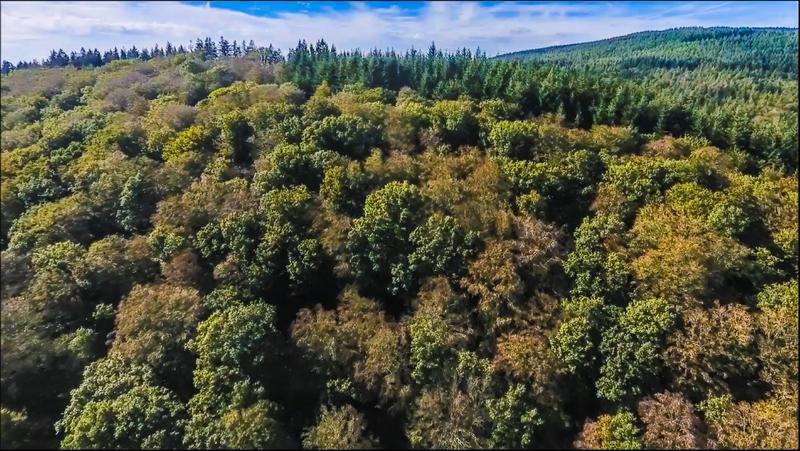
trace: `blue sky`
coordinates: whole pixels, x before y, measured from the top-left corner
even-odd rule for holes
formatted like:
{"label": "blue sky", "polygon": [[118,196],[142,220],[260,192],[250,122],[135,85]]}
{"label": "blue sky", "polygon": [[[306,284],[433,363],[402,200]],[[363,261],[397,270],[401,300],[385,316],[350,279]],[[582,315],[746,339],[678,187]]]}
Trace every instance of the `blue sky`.
{"label": "blue sky", "polygon": [[271,43],[285,50],[301,39],[313,41],[322,38],[342,49],[394,48],[398,50],[427,47],[432,40],[444,50],[480,47],[489,55],[546,46],[595,40],[641,31],[687,26],[765,26],[798,27],[798,2],[400,2],[24,2],[4,1],[0,6],[0,57],[12,61],[45,57],[52,47],[61,47],[68,51],[86,47],[150,47],[156,43],[188,44],[198,37],[223,35],[230,40],[254,39],[259,46]]}

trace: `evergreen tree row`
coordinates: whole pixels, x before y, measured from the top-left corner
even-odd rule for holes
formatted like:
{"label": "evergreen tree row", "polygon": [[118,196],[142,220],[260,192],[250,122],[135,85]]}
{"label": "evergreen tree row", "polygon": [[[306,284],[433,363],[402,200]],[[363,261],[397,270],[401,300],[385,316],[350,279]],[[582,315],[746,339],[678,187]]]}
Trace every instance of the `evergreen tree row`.
{"label": "evergreen tree row", "polygon": [[197,39],[194,45],[189,45],[188,48],[181,45],[176,46],[168,41],[162,48],[157,44],[150,49],[144,48],[140,50],[135,45],[128,49],[115,47],[101,53],[97,48],[87,50],[83,47],[78,51],[67,52],[62,49],[51,50],[49,56],[40,62],[36,59],[29,61],[20,61],[15,65],[6,60],[2,60],[2,73],[7,74],[14,70],[21,69],[66,67],[85,68],[99,67],[117,60],[141,60],[145,61],[153,58],[166,57],[189,53],[202,54],[205,58],[232,57],[242,57],[254,52],[262,55],[263,64],[272,64],[282,61],[280,49],[275,49],[271,44],[265,48],[256,47],[254,41],[245,42],[229,41],[221,36],[218,42],[214,42],[211,38]]}

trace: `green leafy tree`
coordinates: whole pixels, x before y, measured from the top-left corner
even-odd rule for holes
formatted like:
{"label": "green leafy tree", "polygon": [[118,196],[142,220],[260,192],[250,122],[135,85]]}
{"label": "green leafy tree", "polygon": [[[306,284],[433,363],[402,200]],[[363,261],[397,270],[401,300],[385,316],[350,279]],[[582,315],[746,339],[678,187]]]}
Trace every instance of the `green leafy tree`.
{"label": "green leafy tree", "polygon": [[[356,278],[368,285],[376,286],[391,281],[413,250],[410,235],[419,223],[421,218],[422,199],[417,187],[406,182],[391,182],[384,187],[369,194],[366,199],[363,216],[355,220],[349,233],[347,246],[350,266]],[[399,292],[403,287],[394,284],[390,285],[392,292]]]}
{"label": "green leafy tree", "polygon": [[2,447],[6,449],[13,449],[25,447],[30,432],[27,429],[27,416],[24,412],[20,412],[4,408],[0,408],[0,430],[2,438]]}
{"label": "green leafy tree", "polygon": [[282,144],[275,147],[268,155],[263,165],[254,177],[254,181],[258,186],[259,191],[266,192],[272,189],[278,189],[290,186],[303,184],[313,189],[317,189],[321,183],[326,161],[324,152],[315,152],[311,149],[294,145]]}
{"label": "green leafy tree", "polygon": [[303,449],[374,449],[373,441],[366,434],[366,423],[363,415],[349,404],[339,408],[322,407],[318,423],[303,434]]}
{"label": "green leafy tree", "polygon": [[320,190],[320,195],[325,203],[338,212],[354,216],[361,212],[369,187],[369,177],[357,162],[349,162],[343,165],[330,165],[325,171]]}
{"label": "green leafy tree", "polygon": [[642,449],[642,444],[639,436],[640,432],[635,423],[635,419],[632,413],[624,410],[614,415],[602,415],[595,421],[587,421],[574,445],[577,449]]}
{"label": "green leafy tree", "polygon": [[666,335],[672,330],[676,320],[674,309],[665,301],[660,299],[635,300],[621,312],[613,325],[603,333],[600,349],[604,360],[597,384],[598,395],[608,400],[615,401],[642,393],[663,368],[662,354],[665,344]]}
{"label": "green leafy tree", "polygon": [[186,426],[186,444],[191,448],[236,448],[288,446],[291,442],[280,419],[280,407],[266,396],[275,394],[282,353],[280,335],[274,325],[274,307],[262,304],[234,306],[216,312],[198,326],[197,335],[188,345],[189,349],[198,356],[193,380],[197,391],[188,404],[189,421]]}
{"label": "green leafy tree", "polygon": [[625,225],[616,214],[601,213],[594,216],[586,218],[580,226],[575,230],[575,248],[568,256],[564,266],[568,274],[573,277],[575,285],[573,289],[574,294],[584,296],[596,296],[607,297],[613,300],[625,299],[630,288],[631,270],[626,260],[624,253],[620,252],[621,243],[625,238]]}
{"label": "green leafy tree", "polygon": [[492,125],[491,130],[488,136],[488,141],[494,155],[519,159],[524,159],[528,158],[533,154],[538,132],[536,127],[532,122],[518,121],[499,121]]}
{"label": "green leafy tree", "polygon": [[447,144],[451,146],[469,145],[477,143],[478,133],[478,125],[476,115],[476,107],[473,102],[466,100],[442,100],[433,104],[430,109],[431,125],[435,133]]}
{"label": "green leafy tree", "polygon": [[429,280],[420,292],[418,300],[418,306],[413,316],[408,320],[408,331],[410,338],[410,362],[412,379],[421,385],[432,383],[442,383],[449,380],[457,362],[457,350],[466,344],[469,333],[466,317],[460,305],[463,301],[445,279],[437,278]]}
{"label": "green leafy tree", "polygon": [[487,401],[488,416],[492,424],[492,428],[490,442],[493,447],[514,448],[527,448],[535,443],[534,438],[535,432],[544,422],[536,408],[531,406],[531,400],[526,398],[526,390],[523,384],[515,384],[502,397]]}
{"label": "green leafy tree", "polygon": [[119,206],[116,213],[116,220],[124,230],[131,232],[136,232],[143,231],[149,223],[149,217],[155,209],[152,188],[139,171],[134,176],[128,179],[123,187],[119,201]]}
{"label": "green leafy tree", "polygon": [[465,262],[474,254],[477,241],[477,233],[464,231],[453,217],[436,214],[431,216],[411,233],[409,238],[414,249],[408,256],[408,263],[393,270],[393,285],[402,287],[406,291],[411,290],[420,281],[431,275],[443,275],[454,281],[462,275]]}
{"label": "green leafy tree", "polygon": [[604,311],[602,298],[576,298],[568,300],[562,304],[562,321],[550,338],[552,352],[563,368],[566,373],[574,374],[597,368],[600,361],[599,350],[600,335],[606,326],[607,318]]}
{"label": "green leafy tree", "polygon": [[149,368],[143,365],[127,363],[117,358],[104,358],[86,367],[81,385],[71,393],[70,403],[56,426],[57,433],[64,435],[60,446],[67,448],[119,449],[142,448],[161,448],[172,449],[181,447],[183,427],[186,415],[184,407],[172,393],[154,384],[154,378]]}
{"label": "green leafy tree", "polygon": [[368,155],[369,151],[379,143],[380,131],[375,129],[365,120],[357,116],[345,114],[338,116],[328,116],[317,122],[313,123],[303,131],[303,144],[314,149],[329,150],[354,158],[362,158]]}
{"label": "green leafy tree", "polygon": [[761,310],[756,315],[756,326],[757,330],[756,341],[761,368],[761,379],[777,389],[792,390],[796,387],[797,376],[798,310],[798,288],[797,279],[782,283],[769,285],[757,295],[758,306]]}

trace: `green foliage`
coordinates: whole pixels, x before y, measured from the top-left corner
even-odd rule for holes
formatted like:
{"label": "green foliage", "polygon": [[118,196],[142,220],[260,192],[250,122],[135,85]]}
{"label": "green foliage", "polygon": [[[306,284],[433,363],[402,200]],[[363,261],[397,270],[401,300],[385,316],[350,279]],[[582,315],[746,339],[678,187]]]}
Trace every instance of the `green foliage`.
{"label": "green foliage", "polygon": [[646,159],[633,157],[633,158],[624,159],[610,165],[604,179],[607,183],[618,191],[623,197],[622,213],[626,218],[631,215],[644,203],[656,200],[664,189],[676,183],[697,181],[700,177],[701,169],[684,160]]}
{"label": "green foliage", "polygon": [[10,409],[0,408],[0,437],[2,437],[2,447],[5,449],[11,449],[23,447],[29,432],[26,429],[26,424],[27,417],[24,412],[18,412]]}
{"label": "green foliage", "polygon": [[155,227],[148,237],[148,242],[155,256],[160,260],[165,261],[182,249],[188,244],[186,238],[176,233],[168,228],[163,228]]}
{"label": "green foliage", "polygon": [[573,293],[577,295],[607,297],[614,300],[626,297],[629,288],[631,271],[625,259],[624,255],[615,250],[619,242],[624,239],[625,225],[616,214],[601,213],[585,219],[575,232],[575,249],[569,255],[564,265],[565,269],[573,278],[575,282]]}
{"label": "green foliage", "polygon": [[241,111],[234,111],[220,115],[216,121],[220,131],[219,137],[222,151],[235,165],[248,165],[253,163],[255,150],[250,139],[254,132],[247,119]]}
{"label": "green foliage", "polygon": [[373,449],[372,441],[365,435],[365,418],[350,405],[339,408],[330,408],[324,405],[317,424],[312,428],[303,434],[303,449]]}
{"label": "green foliage", "polygon": [[657,376],[663,367],[661,356],[666,336],[674,325],[676,319],[673,308],[663,300],[659,299],[635,300],[616,318],[616,323],[603,333],[600,349],[604,359],[597,385],[598,395],[613,402],[625,397],[638,395],[644,391],[651,378]]}
{"label": "green foliage", "polygon": [[408,256],[408,265],[393,268],[392,273],[394,286],[402,286],[405,291],[410,290],[414,285],[416,281],[423,280],[430,275],[443,275],[455,281],[463,274],[464,264],[474,253],[478,235],[473,232],[465,232],[453,217],[435,214],[411,232],[409,238],[414,250]]}
{"label": "green foliage", "polygon": [[116,220],[124,230],[131,232],[141,231],[145,229],[149,221],[149,217],[154,210],[155,206],[152,200],[153,199],[152,188],[143,177],[141,172],[137,172],[134,176],[128,179],[123,187],[119,201],[119,206],[116,213]]}
{"label": "green foliage", "polygon": [[355,220],[348,236],[347,248],[350,255],[350,264],[355,277],[362,282],[373,286],[385,281],[391,281],[391,291],[398,292],[403,288],[397,276],[408,255],[412,250],[410,235],[420,221],[422,200],[417,188],[406,182],[391,182],[382,188],[371,193],[366,199],[363,216]]}
{"label": "green foliage", "polygon": [[363,205],[369,186],[369,177],[356,162],[350,162],[345,165],[331,165],[325,171],[323,180],[320,189],[320,195],[325,203],[329,205],[337,212],[352,215],[356,215],[362,211]]}
{"label": "green foliage", "polygon": [[277,406],[266,398],[267,393],[277,389],[268,382],[276,375],[268,368],[275,368],[280,362],[280,337],[274,326],[274,309],[270,306],[258,304],[231,307],[215,312],[198,326],[196,338],[188,344],[188,348],[198,356],[194,377],[197,392],[188,404],[189,420],[186,427],[186,442],[189,447],[200,448],[278,447],[286,444],[288,440],[278,417]]}
{"label": "green foliage", "polygon": [[152,373],[146,366],[126,363],[116,358],[105,358],[87,366],[81,385],[71,393],[70,403],[56,426],[57,431],[64,435],[61,448],[104,448],[119,449],[142,448],[177,448],[181,446],[181,433],[185,419],[185,409],[175,396],[167,390],[154,384]]}
{"label": "green foliage", "polygon": [[569,448],[797,448],[797,34],[795,29],[689,28],[644,33],[584,44],[491,58],[479,51],[339,51],[325,42],[300,42],[284,56],[273,47],[199,39],[191,49],[55,52],[42,64],[3,65],[0,158],[0,327],[2,448],[304,448]]}
{"label": "green foliage", "polygon": [[263,168],[254,177],[254,183],[258,185],[258,190],[265,193],[271,189],[279,189],[294,185],[305,185],[312,189],[318,189],[325,170],[336,156],[324,151],[318,151],[305,147],[287,144],[282,144],[275,147],[268,155]]}
{"label": "green foliage", "polygon": [[473,102],[466,100],[443,100],[433,104],[430,109],[431,125],[435,133],[447,144],[454,146],[474,144],[477,142],[477,134],[478,126],[475,112],[476,108]]}
{"label": "green foliage", "polygon": [[534,434],[538,427],[542,426],[543,421],[535,407],[530,406],[531,401],[526,398],[526,387],[521,384],[515,384],[500,398],[487,401],[488,416],[493,424],[490,441],[492,447],[513,448],[527,448],[534,444]]}
{"label": "green foliage", "polygon": [[521,121],[501,121],[494,123],[491,127],[491,131],[488,136],[488,141],[494,155],[519,159],[524,159],[528,158],[533,154],[538,131],[535,125],[529,122]]}
{"label": "green foliage", "polygon": [[410,352],[409,361],[411,368],[411,378],[419,384],[442,383],[449,379],[455,365],[457,356],[456,351],[459,346],[463,346],[466,333],[466,321],[461,312],[459,303],[463,302],[444,279],[430,279],[419,294],[419,305],[413,317],[408,321],[408,331],[410,338]]}
{"label": "green foliage", "polygon": [[639,430],[635,423],[635,418],[631,412],[624,410],[614,415],[601,415],[596,422],[590,422],[585,424],[578,441],[576,441],[575,446],[581,449],[607,449],[612,450],[641,449],[642,445],[639,436]]}
{"label": "green foliage", "polygon": [[605,317],[602,300],[598,298],[575,298],[562,303],[563,320],[550,339],[551,349],[554,355],[561,363],[567,373],[575,373],[588,368],[593,368],[599,359],[597,352],[599,334],[604,328]]}
{"label": "green foliage", "polygon": [[798,290],[797,279],[782,283],[769,285],[757,295],[758,306],[761,310],[756,317],[756,323],[757,331],[756,340],[761,367],[761,379],[777,389],[792,390],[798,375],[796,362],[798,358]]}
{"label": "green foliage", "polygon": [[304,185],[282,190],[273,190],[265,194],[261,203],[261,215],[231,215],[224,218],[217,225],[209,224],[198,233],[200,250],[206,257],[221,258],[227,253],[229,261],[235,262],[242,269],[242,273],[220,273],[218,277],[257,289],[274,287],[285,278],[294,285],[300,285],[313,279],[314,272],[321,262],[321,249],[315,239],[309,236],[307,211],[311,208],[311,197]]}
{"label": "green foliage", "polygon": [[9,247],[24,250],[28,250],[34,247],[65,240],[72,240],[80,242],[91,242],[92,232],[89,226],[92,216],[90,207],[77,196],[69,196],[56,201],[35,206],[28,210],[14,222],[9,231]]}
{"label": "green foliage", "polygon": [[[64,113],[57,118],[52,118],[44,122],[42,129],[42,135],[41,142],[46,149],[53,150],[60,148],[66,147],[71,143],[86,140],[92,136],[102,125],[102,118],[98,113],[84,108],[78,109]],[[113,132],[109,132],[113,137]]]}
{"label": "green foliage", "polygon": [[166,144],[162,153],[162,158],[167,161],[177,157],[188,152],[198,152],[202,153],[210,150],[211,138],[209,130],[201,126],[197,125],[188,128],[180,132],[170,141]]}
{"label": "green foliage", "polygon": [[256,137],[265,144],[277,144],[283,142],[295,144],[300,142],[303,130],[303,125],[300,117],[301,113],[301,109],[293,103],[285,102],[278,103],[269,103],[252,106],[250,115]]}
{"label": "green foliage", "polygon": [[757,302],[760,309],[786,309],[790,311],[798,311],[798,283],[796,279],[784,283],[771,285],[757,295]]}
{"label": "green foliage", "polygon": [[312,123],[303,132],[303,144],[313,149],[330,150],[354,158],[362,158],[368,155],[369,151],[378,144],[377,137],[380,133],[361,117],[344,114],[337,116],[328,116],[317,122]]}
{"label": "green foliage", "polygon": [[568,198],[579,208],[586,204],[596,182],[602,166],[597,155],[585,150],[575,152],[561,152],[547,156],[546,161],[536,162],[498,158],[498,163],[508,181],[516,193],[526,193],[534,190],[544,197],[546,204],[554,211],[556,205]]}

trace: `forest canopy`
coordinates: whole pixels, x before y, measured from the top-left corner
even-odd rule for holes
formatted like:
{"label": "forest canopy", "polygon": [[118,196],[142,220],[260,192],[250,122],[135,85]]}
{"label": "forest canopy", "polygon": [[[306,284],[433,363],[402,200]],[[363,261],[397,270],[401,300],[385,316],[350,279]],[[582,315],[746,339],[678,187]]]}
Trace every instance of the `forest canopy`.
{"label": "forest canopy", "polygon": [[332,44],[300,42],[285,55],[275,48],[206,38],[187,48],[54,51],[44,62],[3,63],[0,246],[2,250],[2,448],[222,449],[511,448],[798,448],[798,184],[797,29],[678,29],[494,58],[477,51],[339,51]]}

